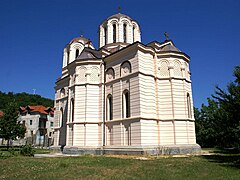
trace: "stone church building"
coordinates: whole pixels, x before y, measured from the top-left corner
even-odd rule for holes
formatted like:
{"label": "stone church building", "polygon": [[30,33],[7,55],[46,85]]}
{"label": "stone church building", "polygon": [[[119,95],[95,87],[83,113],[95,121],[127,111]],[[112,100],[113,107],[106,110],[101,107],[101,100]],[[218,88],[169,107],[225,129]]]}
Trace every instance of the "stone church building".
{"label": "stone church building", "polygon": [[90,154],[131,154],[129,153],[141,154],[145,153],[152,154],[164,153],[173,154],[195,153],[200,150],[200,146],[196,144],[194,115],[193,110],[192,92],[189,67],[190,57],[176,47],[172,41],[167,39],[163,42],[154,41],[148,44],[141,43],[141,33],[139,24],[135,20],[124,14],[119,13],[109,17],[100,24],[99,29],[99,45],[98,49],[94,48],[92,42],[88,39],[82,36],[74,39],[66,45],[63,51],[63,57],[62,76],[56,81],[55,108],[54,123],[55,127],[54,138],[54,145],[52,149],[61,149],[65,153]]}

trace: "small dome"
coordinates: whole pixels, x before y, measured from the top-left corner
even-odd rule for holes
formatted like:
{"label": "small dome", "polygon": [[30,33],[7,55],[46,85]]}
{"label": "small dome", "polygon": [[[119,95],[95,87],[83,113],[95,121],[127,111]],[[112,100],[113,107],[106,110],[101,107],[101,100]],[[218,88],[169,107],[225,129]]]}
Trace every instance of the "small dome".
{"label": "small dome", "polygon": [[163,51],[169,51],[182,52],[180,50],[173,45],[169,44],[165,46],[160,50]]}
{"label": "small dome", "polygon": [[79,37],[75,38],[72,40],[71,41],[69,44],[72,44],[74,42],[79,42],[83,44],[88,44],[88,43],[92,44],[92,42],[90,41],[91,40],[84,37],[82,35]]}

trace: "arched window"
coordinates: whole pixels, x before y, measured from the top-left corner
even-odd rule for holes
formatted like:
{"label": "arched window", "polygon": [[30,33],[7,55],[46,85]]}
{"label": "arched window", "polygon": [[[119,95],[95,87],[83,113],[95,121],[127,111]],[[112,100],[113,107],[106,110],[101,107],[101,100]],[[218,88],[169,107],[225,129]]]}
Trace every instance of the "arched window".
{"label": "arched window", "polygon": [[64,122],[63,121],[63,108],[60,109],[59,120],[59,126],[62,127]]}
{"label": "arched window", "polygon": [[133,42],[135,42],[135,26],[133,26]]}
{"label": "arched window", "polygon": [[125,90],[123,93],[123,118],[127,118],[130,117],[130,95],[129,91]]}
{"label": "arched window", "polygon": [[63,87],[60,91],[60,96],[61,98],[65,96],[65,89]]}
{"label": "arched window", "polygon": [[124,43],[128,42],[127,41],[127,25],[125,24],[123,24],[123,33]]}
{"label": "arched window", "polygon": [[104,30],[104,34],[105,46],[107,43],[107,27],[105,27]]}
{"label": "arched window", "polygon": [[116,43],[116,24],[113,24],[113,43]]}
{"label": "arched window", "polygon": [[78,57],[79,53],[79,49],[76,49],[75,55],[75,59]]}
{"label": "arched window", "polygon": [[191,103],[191,99],[189,93],[187,93],[187,106],[188,114],[188,118],[192,118],[192,114]]}
{"label": "arched window", "polygon": [[73,122],[74,120],[74,99],[71,99],[70,110],[70,121]]}
{"label": "arched window", "polygon": [[107,120],[112,120],[113,118],[113,100],[112,95],[108,95],[107,98]]}

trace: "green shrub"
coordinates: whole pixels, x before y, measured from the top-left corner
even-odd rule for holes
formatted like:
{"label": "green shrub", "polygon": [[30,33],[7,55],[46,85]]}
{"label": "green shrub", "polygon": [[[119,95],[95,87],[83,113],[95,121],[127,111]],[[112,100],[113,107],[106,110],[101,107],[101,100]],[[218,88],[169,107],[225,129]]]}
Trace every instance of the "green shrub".
{"label": "green shrub", "polygon": [[17,150],[13,148],[9,148],[8,151],[9,152],[11,156],[15,156],[18,155],[18,152],[15,151]]}
{"label": "green shrub", "polygon": [[29,145],[26,145],[22,146],[21,151],[20,149],[20,154],[24,156],[34,156],[35,151],[32,146],[28,144]]}

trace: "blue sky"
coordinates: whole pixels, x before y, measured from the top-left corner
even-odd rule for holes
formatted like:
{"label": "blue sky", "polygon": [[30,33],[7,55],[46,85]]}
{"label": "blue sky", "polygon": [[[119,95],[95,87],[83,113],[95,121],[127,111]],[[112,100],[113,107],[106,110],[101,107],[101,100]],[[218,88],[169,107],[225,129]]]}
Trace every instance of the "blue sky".
{"label": "blue sky", "polygon": [[[0,77],[0,91],[7,92],[11,91],[15,93],[20,92],[24,92],[33,93],[33,89],[36,89],[36,93],[49,98],[54,98],[54,88],[56,79],[61,75],[62,57],[62,53],[64,46],[74,38],[82,34],[86,37],[91,39],[95,47],[98,48],[98,26],[103,20],[112,15],[117,13],[118,0],[106,0],[102,1],[96,0],[0,0],[0,60],[1,64]],[[190,69],[192,74],[194,106],[198,107],[205,102],[208,96],[209,98],[214,91],[215,84],[223,88],[233,79],[232,73],[234,66],[240,65],[240,60],[239,56],[240,48],[240,0],[164,0],[120,0],[121,9],[121,13],[128,15],[134,19],[140,24],[142,36],[142,42],[145,44],[155,40],[161,42],[165,40],[163,34],[166,30],[177,47],[191,57]]]}

